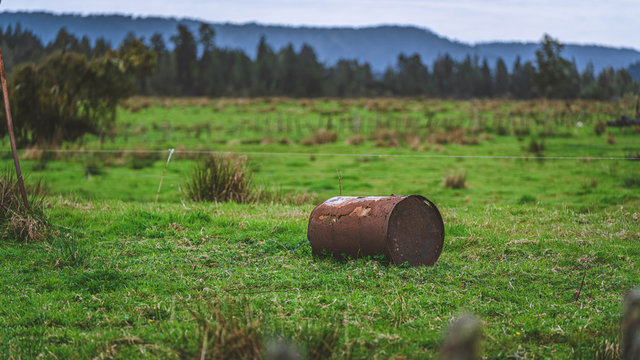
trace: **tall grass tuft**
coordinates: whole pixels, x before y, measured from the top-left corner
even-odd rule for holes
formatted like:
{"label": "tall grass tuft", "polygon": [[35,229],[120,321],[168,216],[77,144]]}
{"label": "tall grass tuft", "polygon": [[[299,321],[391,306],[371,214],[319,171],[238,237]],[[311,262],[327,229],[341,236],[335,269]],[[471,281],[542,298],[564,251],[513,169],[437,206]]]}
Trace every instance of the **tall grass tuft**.
{"label": "tall grass tuft", "polygon": [[48,227],[48,222],[43,212],[43,199],[44,191],[40,182],[27,186],[27,194],[30,204],[30,208],[25,207],[15,173],[9,169],[5,169],[0,172],[0,230],[0,237],[5,240],[10,239],[21,241],[42,241],[45,239]]}
{"label": "tall grass tuft", "polygon": [[192,173],[185,186],[187,196],[192,200],[198,202],[212,201],[215,202],[223,202],[234,201],[240,203],[251,201],[251,185],[253,177],[251,172],[246,165],[246,158],[242,157],[234,157],[218,155],[214,155],[204,159],[196,165]]}
{"label": "tall grass tuft", "polygon": [[250,306],[245,303],[238,304],[228,300],[218,299],[211,301],[199,301],[196,307],[186,307],[194,320],[199,324],[194,337],[190,337],[179,342],[185,347],[179,351],[183,358],[218,359],[262,359],[263,340],[260,330],[261,321],[259,316],[255,316]]}
{"label": "tall grass tuft", "polygon": [[443,180],[443,187],[451,189],[462,189],[466,188],[466,176],[463,171],[455,172],[451,171],[445,176]]}
{"label": "tall grass tuft", "polygon": [[527,149],[528,153],[532,155],[540,158],[544,157],[545,144],[544,140],[536,141],[537,140],[533,137],[530,141]]}
{"label": "tall grass tuft", "polygon": [[626,188],[640,187],[640,175],[633,175],[625,178],[623,182],[623,186]]}
{"label": "tall grass tuft", "polygon": [[606,130],[606,123],[602,120],[600,118],[594,127],[594,132],[597,136],[601,136]]}

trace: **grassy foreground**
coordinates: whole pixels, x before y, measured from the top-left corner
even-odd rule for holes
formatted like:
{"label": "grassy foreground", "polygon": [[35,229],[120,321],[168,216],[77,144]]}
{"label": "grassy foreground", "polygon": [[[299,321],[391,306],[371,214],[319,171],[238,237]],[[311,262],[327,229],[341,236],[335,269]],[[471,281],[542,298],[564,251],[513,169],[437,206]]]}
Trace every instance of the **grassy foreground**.
{"label": "grassy foreground", "polygon": [[[487,358],[618,358],[620,309],[624,293],[640,285],[640,229],[639,162],[626,160],[552,160],[392,157],[368,157],[361,154],[398,155],[528,155],[531,140],[545,142],[544,156],[628,157],[639,152],[637,133],[628,129],[610,129],[600,137],[594,134],[594,123],[607,115],[577,117],[570,121],[557,115],[557,123],[535,121],[561,105],[494,103],[476,105],[480,120],[473,120],[473,106],[464,102],[387,101],[352,114],[364,104],[338,101],[286,101],[274,104],[268,102],[156,105],[123,111],[114,139],[103,144],[104,149],[137,149],[198,148],[248,153],[258,184],[306,196],[300,205],[266,204],[201,204],[188,201],[181,189],[196,158],[182,153],[171,161],[157,207],[152,206],[166,157],[121,154],[61,153],[45,160],[37,148],[22,153],[25,171],[31,178],[42,177],[49,192],[46,213],[57,231],[43,243],[0,242],[0,357],[29,358],[200,358],[203,347],[210,358],[256,357],[277,338],[294,345],[308,358],[436,358],[444,332],[451,320],[461,313],[475,313],[484,323],[483,355]],[[337,195],[337,168],[343,173],[343,195],[424,194],[436,203],[444,215],[446,234],[444,253],[434,267],[404,268],[379,259],[338,260],[312,257],[306,236],[307,218],[316,201]],[[327,112],[344,124],[333,143],[302,145],[320,125],[327,128]],[[453,189],[443,186],[443,180],[450,172],[465,174],[465,188]],[[355,118],[371,127],[360,131],[365,140],[358,145],[348,142]],[[302,119],[300,132],[293,121],[276,125],[279,112]],[[66,144],[66,148],[98,149],[98,139],[86,138],[84,145]],[[197,127],[186,127],[212,122],[211,134],[195,136]],[[405,112],[415,117],[415,123],[392,120]],[[439,131],[457,135],[444,141],[432,137]],[[507,134],[497,128],[501,121],[510,124]],[[588,109],[617,105],[592,103]],[[320,155],[333,153],[355,154],[351,156]],[[483,131],[470,130],[479,124]],[[461,136],[455,127],[466,129]],[[268,155],[274,152],[297,155]]]}
{"label": "grassy foreground", "polygon": [[[568,358],[593,357],[615,358],[622,296],[640,280],[637,255],[640,250],[638,214],[624,209],[608,209],[595,214],[579,214],[565,208],[547,209],[534,205],[488,206],[484,208],[443,208],[447,234],[444,252],[435,267],[402,268],[374,259],[337,260],[312,258],[305,234],[308,207],[222,204],[202,205],[164,205],[153,211],[148,206],[113,201],[85,203],[56,200],[50,210],[51,220],[65,228],[59,239],[43,244],[0,243],[1,272],[0,351],[6,356],[75,358],[102,357],[198,357],[205,332],[189,311],[206,316],[216,310],[210,306],[220,305],[223,316],[252,320],[264,340],[281,337],[300,346],[312,355],[361,358],[384,357],[430,358],[436,356],[443,332],[452,318],[463,311],[477,314],[485,323],[484,353],[489,359],[512,356]],[[575,297],[584,276],[584,286],[577,301]]]}

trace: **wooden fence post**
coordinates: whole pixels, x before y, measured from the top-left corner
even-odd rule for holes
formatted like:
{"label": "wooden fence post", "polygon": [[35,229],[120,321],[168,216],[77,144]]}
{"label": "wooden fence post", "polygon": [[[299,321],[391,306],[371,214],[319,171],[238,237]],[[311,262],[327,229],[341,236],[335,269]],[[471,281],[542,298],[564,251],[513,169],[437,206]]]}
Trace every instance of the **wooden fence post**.
{"label": "wooden fence post", "polygon": [[0,51],[0,76],[1,80],[5,106],[8,128],[10,139],[11,147],[14,159],[15,169],[16,167],[16,173],[24,204],[27,209],[30,209],[20,167],[14,134],[10,108],[9,101],[7,86],[4,68],[4,64],[1,49]]}

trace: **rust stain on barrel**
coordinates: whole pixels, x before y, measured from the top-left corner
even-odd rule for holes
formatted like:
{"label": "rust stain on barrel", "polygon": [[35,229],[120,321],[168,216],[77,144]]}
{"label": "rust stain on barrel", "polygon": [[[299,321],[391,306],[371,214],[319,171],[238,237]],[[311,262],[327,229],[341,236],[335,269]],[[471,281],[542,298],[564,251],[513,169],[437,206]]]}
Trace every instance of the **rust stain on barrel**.
{"label": "rust stain on barrel", "polygon": [[373,197],[334,197],[317,206],[311,213],[308,228],[308,237],[314,255],[323,255],[327,253],[337,256],[347,255],[356,257],[382,255],[386,256],[396,264],[407,262],[413,266],[434,264],[442,252],[444,241],[444,225],[438,209],[431,201],[420,195]]}

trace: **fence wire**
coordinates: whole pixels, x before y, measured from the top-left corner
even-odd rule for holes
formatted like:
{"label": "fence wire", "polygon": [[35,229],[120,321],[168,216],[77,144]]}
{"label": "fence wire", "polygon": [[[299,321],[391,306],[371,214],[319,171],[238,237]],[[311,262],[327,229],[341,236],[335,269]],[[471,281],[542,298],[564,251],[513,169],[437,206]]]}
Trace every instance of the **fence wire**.
{"label": "fence wire", "polygon": [[[360,153],[331,153],[277,152],[243,151],[203,150],[179,150],[167,149],[165,150],[155,149],[54,149],[37,149],[38,151],[58,153],[115,153],[119,154],[132,153],[164,153],[169,154],[172,150],[177,154],[200,154],[221,155],[228,154],[232,155],[273,156],[293,157],[298,156],[348,157],[363,158],[361,157],[396,158],[445,158],[478,159],[503,159],[526,160],[564,160],[587,161],[628,160],[637,160],[633,158],[617,156],[590,156],[586,155],[578,156],[540,156],[518,155],[459,155],[437,154],[382,154]],[[27,149],[22,149],[18,151],[23,153]],[[6,149],[5,152],[11,151]]]}

